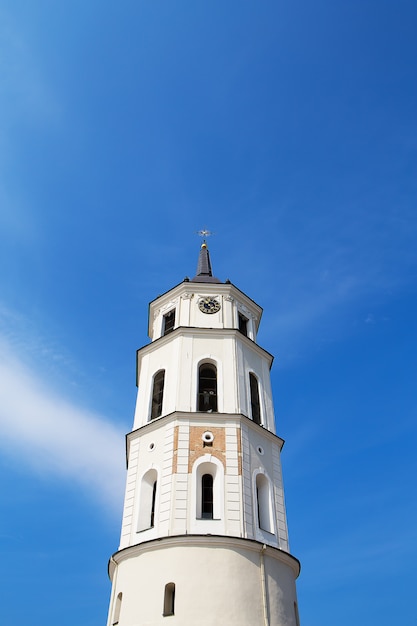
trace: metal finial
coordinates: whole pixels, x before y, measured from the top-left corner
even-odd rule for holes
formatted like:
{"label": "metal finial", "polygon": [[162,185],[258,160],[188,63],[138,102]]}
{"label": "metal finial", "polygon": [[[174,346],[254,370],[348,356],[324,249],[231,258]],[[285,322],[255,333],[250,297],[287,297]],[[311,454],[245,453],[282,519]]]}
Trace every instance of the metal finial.
{"label": "metal finial", "polygon": [[199,236],[203,238],[203,242],[205,243],[206,238],[215,234],[211,231],[205,228],[196,232]]}

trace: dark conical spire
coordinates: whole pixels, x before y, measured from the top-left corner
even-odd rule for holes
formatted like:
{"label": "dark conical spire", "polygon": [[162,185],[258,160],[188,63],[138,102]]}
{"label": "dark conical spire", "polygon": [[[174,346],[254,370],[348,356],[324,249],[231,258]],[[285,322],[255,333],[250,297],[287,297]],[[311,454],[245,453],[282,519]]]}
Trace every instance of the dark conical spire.
{"label": "dark conical spire", "polygon": [[222,282],[217,278],[212,275],[210,256],[208,248],[205,240],[201,246],[198,262],[196,275],[191,282],[219,283]]}
{"label": "dark conical spire", "polygon": [[198,262],[197,271],[197,275],[206,275],[212,277],[212,272],[211,267],[210,256],[207,244],[203,241],[200,251]]}

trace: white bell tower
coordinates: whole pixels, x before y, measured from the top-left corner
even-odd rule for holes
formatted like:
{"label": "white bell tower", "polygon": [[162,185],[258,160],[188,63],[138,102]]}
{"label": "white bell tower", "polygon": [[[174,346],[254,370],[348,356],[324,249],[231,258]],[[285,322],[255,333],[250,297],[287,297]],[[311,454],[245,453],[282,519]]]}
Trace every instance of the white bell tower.
{"label": "white bell tower", "polygon": [[133,429],[127,436],[127,480],[120,546],[109,562],[112,591],[107,626],[299,626],[295,581],[301,569],[298,560],[289,553],[288,537],[280,459],[283,440],[276,435],[270,377],[273,357],[256,343],[262,309],[229,281],[223,282],[213,276],[206,242],[201,246],[196,277],[187,279],[149,304],[149,334],[151,342],[137,351],[137,380],[138,392]]}

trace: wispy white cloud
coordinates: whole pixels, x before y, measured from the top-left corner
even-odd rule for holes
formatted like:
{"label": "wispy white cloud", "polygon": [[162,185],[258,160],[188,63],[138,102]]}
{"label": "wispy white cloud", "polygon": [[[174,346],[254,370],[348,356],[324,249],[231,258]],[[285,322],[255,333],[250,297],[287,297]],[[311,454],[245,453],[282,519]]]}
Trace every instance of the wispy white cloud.
{"label": "wispy white cloud", "polygon": [[90,412],[62,397],[37,374],[24,363],[8,339],[0,335],[0,449],[7,455],[13,449],[13,458],[19,458],[19,464],[35,469],[41,473],[53,472],[57,476],[76,483],[83,488],[88,496],[99,501],[108,508],[120,510],[120,495],[123,491],[124,469],[123,434],[103,416]]}

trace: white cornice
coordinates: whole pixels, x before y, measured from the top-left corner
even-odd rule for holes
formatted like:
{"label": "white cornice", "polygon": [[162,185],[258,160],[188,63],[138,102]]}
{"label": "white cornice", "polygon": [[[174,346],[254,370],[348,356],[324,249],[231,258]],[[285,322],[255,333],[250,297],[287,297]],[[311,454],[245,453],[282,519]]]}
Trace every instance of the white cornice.
{"label": "white cornice", "polygon": [[274,358],[270,353],[236,329],[232,328],[206,328],[181,326],[176,328],[171,332],[145,345],[137,350],[137,375],[136,382],[138,385],[138,376],[140,369],[142,358],[146,355],[180,337],[207,337],[208,335],[213,338],[218,338],[233,337],[241,341],[256,352],[262,357],[267,359],[269,367],[271,369]]}
{"label": "white cornice", "polygon": [[116,566],[128,559],[140,556],[142,554],[158,550],[163,550],[170,547],[197,547],[220,548],[236,551],[243,550],[254,553],[258,553],[262,552],[269,557],[273,558],[283,563],[288,566],[293,570],[295,577],[298,577],[300,570],[300,564],[297,558],[279,548],[275,548],[254,540],[230,536],[208,535],[173,535],[141,543],[121,550],[113,554],[109,562],[109,577],[112,579]]}
{"label": "white cornice", "polygon": [[126,436],[126,461],[128,461],[131,442],[141,436],[146,432],[149,433],[160,429],[162,425],[166,426],[172,423],[179,424],[185,422],[189,424],[196,423],[199,425],[204,425],[208,423],[213,424],[224,425],[226,421],[228,425],[234,425],[238,428],[243,424],[260,436],[278,445],[281,452],[284,445],[285,441],[277,435],[262,426],[257,424],[251,419],[241,413],[215,413],[175,411],[174,412],[157,418],[130,432]]}

